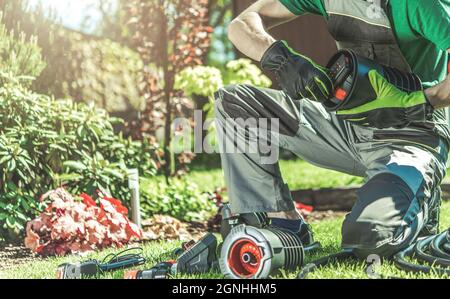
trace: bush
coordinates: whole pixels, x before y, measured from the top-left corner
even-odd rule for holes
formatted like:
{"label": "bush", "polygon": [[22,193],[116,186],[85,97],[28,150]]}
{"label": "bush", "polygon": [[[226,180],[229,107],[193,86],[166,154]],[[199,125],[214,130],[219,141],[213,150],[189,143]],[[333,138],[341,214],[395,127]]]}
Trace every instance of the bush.
{"label": "bush", "polygon": [[[1,22],[3,17],[0,11],[0,70],[5,73],[9,73],[16,76],[27,77],[38,77],[46,65],[42,60],[41,49],[37,46],[37,42],[35,36],[27,39],[24,33],[15,34],[14,31],[9,31]],[[32,80],[28,80],[27,84],[30,84]]]}
{"label": "bush", "polygon": [[79,33],[70,31],[61,27],[53,30],[54,40],[38,39],[45,53],[44,58],[48,65],[41,75],[37,79],[34,86],[37,91],[48,94],[52,94],[59,98],[70,98],[80,102],[95,103],[97,107],[101,107],[111,113],[124,113],[143,110],[145,106],[145,102],[140,95],[138,87],[140,80],[139,72],[143,64],[137,53],[130,49],[112,41],[90,38]]}
{"label": "bush", "polygon": [[121,247],[133,240],[140,240],[143,232],[127,218],[128,211],[119,200],[99,194],[99,206],[88,194],[82,194],[78,198],[73,196],[63,189],[59,188],[44,195],[42,199],[49,202],[47,208],[35,219],[27,224],[25,243],[26,247],[43,256],[56,255],[62,256],[68,253],[84,253],[113,246]]}
{"label": "bush", "polygon": [[204,96],[209,97],[223,85],[222,75],[219,69],[214,67],[202,66],[196,66],[187,68],[180,72],[176,77],[175,85],[177,89],[182,90],[186,95],[191,96],[195,95],[200,96]]}
{"label": "bush", "polygon": [[[140,95],[138,86],[141,81],[139,71],[143,64],[138,54],[131,49],[113,41],[84,34],[61,26],[56,15],[39,5],[28,5],[27,1],[0,1],[0,12],[4,14],[2,21],[8,30],[21,31],[20,38],[15,40],[18,36],[11,37],[0,32],[0,44],[12,39],[15,43],[24,42],[33,49],[18,51],[20,55],[27,56],[30,52],[34,53],[27,63],[18,63],[10,64],[15,68],[25,68],[25,71],[13,72],[17,75],[30,75],[38,78],[33,83],[33,90],[45,94],[51,94],[58,98],[69,98],[79,102],[92,102],[110,112],[134,118],[137,111],[143,109],[145,103]],[[35,70],[35,62],[42,63],[38,58],[35,51],[36,43],[42,50],[43,60],[47,63],[39,66],[40,72],[30,72],[26,69]],[[5,48],[4,54],[15,53]],[[38,38],[25,38],[34,35]]]}
{"label": "bush", "polygon": [[50,97],[34,93],[23,87],[17,79],[10,74],[0,74],[0,78],[5,84],[0,87],[0,178],[3,183],[0,186],[0,225],[4,230],[1,235],[8,235],[10,231],[18,233],[24,229],[25,222],[35,215],[41,208],[36,201],[37,197],[49,190],[65,184],[70,192],[85,192],[93,194],[99,189],[107,190],[114,196],[127,202],[129,195],[126,179],[128,168],[139,168],[142,174],[151,175],[157,172],[159,151],[158,146],[130,140],[114,134],[112,125],[120,120],[109,117],[106,111],[92,105],[78,104],[68,100],[56,100]]}
{"label": "bush", "polygon": [[199,66],[186,68],[176,76],[175,84],[176,88],[184,91],[187,95],[192,96],[194,95],[201,96],[211,97],[215,91],[216,91],[225,84],[248,84],[263,87],[270,87],[272,84],[271,80],[261,72],[261,70],[248,59],[239,59],[228,62],[224,71],[222,72],[218,69],[214,67]]}
{"label": "bush", "polygon": [[272,84],[271,80],[266,76],[265,76],[259,68],[248,59],[239,59],[228,62],[226,66],[226,70],[224,73],[224,80],[226,84],[246,84],[253,85],[261,87],[270,87]]}
{"label": "bush", "polygon": [[141,208],[144,216],[149,217],[156,214],[162,214],[171,216],[183,221],[202,221],[207,219],[214,214],[216,210],[214,202],[210,199],[208,194],[201,192],[196,184],[190,183],[182,179],[172,179],[169,184],[162,182],[153,182],[142,189],[141,194],[143,198]]}

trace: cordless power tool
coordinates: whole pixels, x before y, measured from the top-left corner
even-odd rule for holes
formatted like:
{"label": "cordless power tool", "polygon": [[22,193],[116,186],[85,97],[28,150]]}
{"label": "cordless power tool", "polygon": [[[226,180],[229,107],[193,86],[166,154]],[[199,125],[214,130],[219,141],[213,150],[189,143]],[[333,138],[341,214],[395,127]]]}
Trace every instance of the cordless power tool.
{"label": "cordless power tool", "polygon": [[358,55],[352,50],[343,49],[333,56],[327,65],[328,72],[335,88],[333,96],[327,101],[323,103],[324,107],[329,111],[336,111],[345,105],[345,109],[349,109],[357,107],[368,102],[377,97],[371,85],[368,74],[372,70],[376,70],[389,82],[401,90],[410,93],[416,91],[422,90],[422,83],[420,79],[416,74],[404,72],[397,69],[380,64],[373,60]]}

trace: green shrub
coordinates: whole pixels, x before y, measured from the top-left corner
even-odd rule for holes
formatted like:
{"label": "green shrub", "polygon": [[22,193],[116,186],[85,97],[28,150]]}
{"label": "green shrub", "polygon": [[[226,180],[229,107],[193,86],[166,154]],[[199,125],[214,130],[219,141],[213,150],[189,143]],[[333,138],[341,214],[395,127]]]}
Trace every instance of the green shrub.
{"label": "green shrub", "polygon": [[187,95],[192,96],[194,95],[201,96],[211,97],[215,91],[224,85],[231,84],[248,84],[263,87],[270,87],[272,84],[271,80],[263,74],[261,70],[248,59],[239,59],[228,62],[226,66],[225,71],[221,72],[218,68],[212,67],[199,66],[186,68],[176,76],[175,83],[176,88],[184,91]]}
{"label": "green shrub", "polygon": [[127,168],[139,168],[142,174],[151,175],[157,173],[158,151],[157,145],[132,141],[114,133],[112,124],[120,120],[109,117],[105,110],[81,103],[75,103],[69,100],[57,100],[47,96],[34,93],[23,87],[13,75],[0,73],[0,78],[5,84],[0,87],[0,180],[0,227],[7,230],[18,232],[23,230],[25,222],[33,216],[39,207],[35,200],[44,193],[61,185],[67,185],[69,191],[94,193],[98,189],[110,190],[111,194],[127,203],[129,194],[126,178]]}
{"label": "green shrub", "polygon": [[[0,70],[1,72],[13,74],[17,77],[38,77],[46,65],[42,60],[41,49],[39,48],[35,36],[27,39],[23,31],[17,34],[7,29],[4,24],[1,23],[3,17],[0,11]],[[31,84],[31,80],[28,80],[27,84]]]}
{"label": "green shrub", "polygon": [[51,32],[52,38],[46,38],[47,32],[38,32],[38,42],[44,52],[44,59],[47,63],[47,67],[37,79],[34,85],[34,90],[47,94],[52,94],[59,98],[70,98],[80,102],[96,103],[97,107],[105,108],[108,112],[119,113],[144,110],[145,103],[139,92],[138,86],[141,81],[139,72],[143,64],[138,54],[134,51],[115,42],[109,40],[90,37],[67,29],[54,26]]}
{"label": "green shrub", "polygon": [[270,87],[272,84],[271,80],[266,76],[262,72],[251,60],[243,58],[243,59],[234,60],[227,63],[226,67],[226,71],[224,73],[224,82],[227,84],[246,84],[253,85],[261,87]]}
{"label": "green shrub", "polygon": [[145,185],[141,190],[142,201],[141,208],[144,216],[149,217],[156,214],[160,214],[169,215],[183,221],[199,221],[206,220],[217,211],[213,202],[206,193],[202,193],[196,184],[191,183],[184,179],[172,179],[169,184],[162,182],[155,181]]}
{"label": "green shrub", "polygon": [[194,67],[189,67],[180,72],[176,77],[175,85],[176,89],[183,90],[184,93],[189,96],[197,95],[198,96],[204,96],[209,97],[223,85],[222,75],[219,69],[214,67],[202,66],[198,66]]}
{"label": "green shrub", "polygon": [[[17,41],[29,39],[24,37],[37,36],[37,44],[42,50],[42,55],[46,65],[41,74],[37,73],[29,74],[38,78],[33,83],[33,90],[40,93],[53,95],[57,98],[69,98],[79,102],[94,103],[110,112],[127,115],[143,109],[145,103],[140,95],[138,86],[141,81],[139,72],[143,64],[138,54],[131,49],[113,41],[81,33],[61,26],[57,15],[39,5],[29,10],[27,1],[15,1],[0,1],[0,12],[4,13],[3,23],[9,31],[22,31],[21,38]],[[13,64],[14,67],[24,66],[33,69],[33,63],[26,64]],[[32,46],[36,44],[35,38],[31,38]],[[28,51],[21,51],[22,55],[26,55]]]}

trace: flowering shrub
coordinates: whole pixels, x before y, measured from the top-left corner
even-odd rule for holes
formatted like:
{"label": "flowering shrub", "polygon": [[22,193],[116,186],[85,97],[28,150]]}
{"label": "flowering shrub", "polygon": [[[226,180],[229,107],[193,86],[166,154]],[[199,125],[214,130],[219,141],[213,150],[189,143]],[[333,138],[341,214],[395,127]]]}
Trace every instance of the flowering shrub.
{"label": "flowering shrub", "polygon": [[81,253],[113,246],[120,247],[134,239],[142,239],[142,231],[127,218],[128,211],[119,200],[109,197],[103,194],[99,194],[99,207],[88,194],[81,194],[77,200],[63,188],[59,188],[42,196],[41,201],[49,202],[47,208],[38,217],[27,224],[25,246],[43,256],[56,255],[62,256],[68,253]]}
{"label": "flowering shrub", "polygon": [[23,239],[22,235],[26,222],[34,218],[42,211],[43,205],[37,204],[36,198],[48,191],[64,185],[71,194],[86,192],[91,195],[98,189],[105,190],[127,205],[131,198],[127,182],[127,168],[138,168],[140,175],[148,177],[155,175],[161,163],[159,146],[151,140],[136,141],[115,133],[113,126],[121,121],[110,117],[107,112],[92,105],[77,104],[70,100],[57,100],[48,96],[34,93],[20,83],[23,78],[0,72],[0,137],[0,242],[4,239],[9,242],[15,242]]}

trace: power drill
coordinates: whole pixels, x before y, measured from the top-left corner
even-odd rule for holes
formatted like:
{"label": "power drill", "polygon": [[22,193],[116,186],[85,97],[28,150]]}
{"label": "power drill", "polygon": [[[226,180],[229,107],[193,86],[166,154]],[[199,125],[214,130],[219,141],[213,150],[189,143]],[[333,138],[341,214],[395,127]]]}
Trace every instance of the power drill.
{"label": "power drill", "polygon": [[334,94],[329,100],[323,103],[324,107],[329,111],[336,111],[345,106],[345,109],[355,108],[377,97],[370,82],[368,74],[370,70],[376,70],[389,82],[401,90],[409,93],[422,90],[422,83],[420,79],[416,74],[403,72],[397,69],[380,64],[373,60],[357,55],[353,50],[343,49],[333,56],[327,65],[330,77],[335,87]]}
{"label": "power drill", "polygon": [[169,261],[160,263],[148,270],[138,271],[130,271],[124,274],[126,279],[166,279],[179,273],[182,274],[190,274],[205,273],[213,269],[218,269],[217,252],[217,239],[213,234],[209,233],[192,245],[192,242],[185,245],[183,251],[176,261]]}

